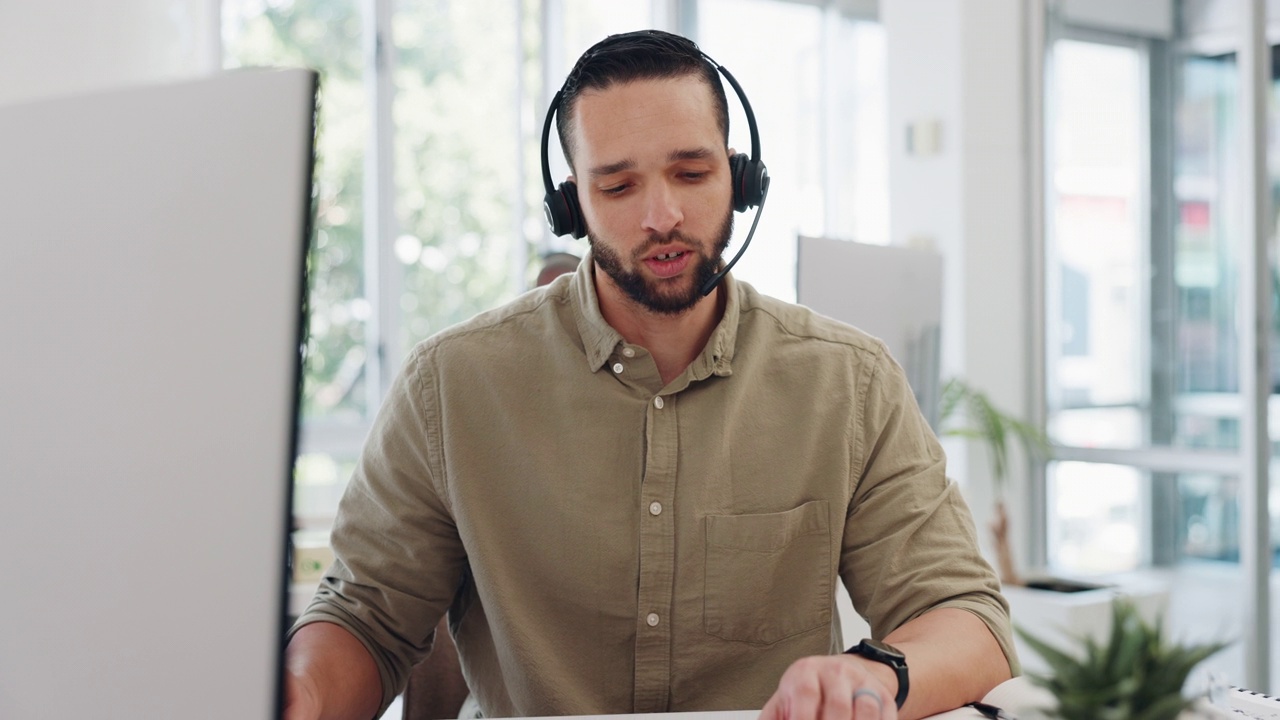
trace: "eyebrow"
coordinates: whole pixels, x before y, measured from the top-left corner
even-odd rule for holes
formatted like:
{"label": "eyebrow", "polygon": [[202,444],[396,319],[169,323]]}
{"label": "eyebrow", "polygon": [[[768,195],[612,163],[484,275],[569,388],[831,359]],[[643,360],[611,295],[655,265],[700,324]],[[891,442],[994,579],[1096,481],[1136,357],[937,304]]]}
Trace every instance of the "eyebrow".
{"label": "eyebrow", "polygon": [[699,148],[678,150],[671,152],[668,157],[669,161],[692,160],[702,160],[710,158],[714,155],[712,150],[705,147]]}
{"label": "eyebrow", "polygon": [[[590,168],[589,173],[592,177],[602,177],[634,169],[636,165],[635,159],[625,159],[617,162]],[[710,158],[715,154],[710,148],[697,148],[674,150],[668,155],[668,162],[674,162],[685,160],[704,160]]]}
{"label": "eyebrow", "polygon": [[589,174],[594,177],[599,177],[606,176],[632,169],[635,167],[635,161],[631,159],[626,159],[613,163],[595,167],[590,169]]}

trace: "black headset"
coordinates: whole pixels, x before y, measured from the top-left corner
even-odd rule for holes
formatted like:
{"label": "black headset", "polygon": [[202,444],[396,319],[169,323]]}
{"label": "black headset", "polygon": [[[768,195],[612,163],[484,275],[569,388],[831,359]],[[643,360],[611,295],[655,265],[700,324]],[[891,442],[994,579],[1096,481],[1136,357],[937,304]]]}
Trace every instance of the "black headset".
{"label": "black headset", "polygon": [[[728,82],[741,102],[748,123],[751,140],[751,156],[735,153],[730,159],[734,209],[740,213],[752,207],[762,207],[767,194],[770,178],[766,167],[761,159],[759,135],[755,117],[744,91],[730,72],[707,55],[699,51],[703,59],[715,68]],[[549,139],[554,117],[559,110],[564,91],[563,84],[553,98],[546,116],[541,142],[541,168],[545,191],[544,210],[551,231],[558,236],[571,235],[575,238],[583,237],[587,230],[578,199],[576,183],[570,180],[553,187],[550,171],[548,152]],[[651,30],[643,30],[611,36],[588,50],[579,63],[619,42],[641,37],[664,39],[669,34]],[[737,255],[703,287],[702,294],[706,295],[739,259],[749,243],[759,219],[759,210],[748,235]]]}

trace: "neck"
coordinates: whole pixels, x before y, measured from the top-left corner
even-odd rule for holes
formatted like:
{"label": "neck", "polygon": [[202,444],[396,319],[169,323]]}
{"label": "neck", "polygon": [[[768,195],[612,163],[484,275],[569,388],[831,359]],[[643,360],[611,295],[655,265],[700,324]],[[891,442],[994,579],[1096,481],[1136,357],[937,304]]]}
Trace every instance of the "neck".
{"label": "neck", "polygon": [[604,318],[628,343],[645,348],[654,357],[663,385],[668,384],[685,370],[702,351],[724,312],[725,294],[722,283],[709,295],[698,300],[693,307],[677,315],[657,313],[637,303],[623,292],[605,272],[593,272],[600,309]]}

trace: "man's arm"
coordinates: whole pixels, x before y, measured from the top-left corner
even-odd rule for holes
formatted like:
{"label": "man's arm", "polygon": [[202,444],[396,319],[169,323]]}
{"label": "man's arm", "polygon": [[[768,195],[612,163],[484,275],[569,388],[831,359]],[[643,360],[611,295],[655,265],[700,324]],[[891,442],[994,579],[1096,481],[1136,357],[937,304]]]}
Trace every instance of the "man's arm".
{"label": "man's arm", "polygon": [[285,658],[286,707],[283,720],[372,720],[381,703],[381,682],[374,660],[361,642],[344,628],[332,623],[315,622],[298,629],[286,647]]}
{"label": "man's arm", "polygon": [[788,668],[763,714],[764,720],[848,719],[919,718],[978,700],[1016,670],[1007,612],[994,572],[981,556],[971,515],[956,486],[946,478],[944,453],[918,409],[904,374],[883,346],[865,380],[865,399],[853,425],[854,489],[844,530],[840,572],[856,609],[870,622],[874,638],[882,638],[905,654],[911,686],[900,714],[895,710],[896,677],[891,668],[873,660],[850,655],[803,658]]}
{"label": "man's arm", "polygon": [[[782,677],[777,690],[763,710],[759,720],[875,720],[899,718],[911,720],[942,712],[981,698],[996,685],[1011,677],[1011,670],[998,642],[981,619],[968,611],[955,608],[939,608],[907,622],[884,639],[906,655],[910,683],[908,696],[901,711],[895,712],[896,677],[892,669],[882,663],[851,655],[808,657],[795,662]],[[866,687],[875,697],[860,696],[855,700],[854,694]]]}
{"label": "man's arm", "polygon": [[[286,703],[299,709],[290,711],[286,718],[349,717],[370,720],[403,689],[411,668],[430,651],[435,628],[460,586],[466,556],[443,491],[434,422],[438,421],[438,409],[428,403],[438,397],[421,344],[411,353],[380,408],[338,510],[330,540],[336,558],[291,634],[286,652]],[[316,711],[306,711],[316,701]]]}

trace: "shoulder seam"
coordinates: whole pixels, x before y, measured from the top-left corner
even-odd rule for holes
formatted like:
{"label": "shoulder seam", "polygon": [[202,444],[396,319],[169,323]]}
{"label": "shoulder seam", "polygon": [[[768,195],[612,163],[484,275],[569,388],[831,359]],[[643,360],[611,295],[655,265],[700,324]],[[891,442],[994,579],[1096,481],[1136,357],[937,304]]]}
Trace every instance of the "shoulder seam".
{"label": "shoulder seam", "polygon": [[[772,320],[779,330],[794,338],[810,340],[848,347],[856,351],[876,357],[882,354],[885,348],[883,341],[871,335],[865,335],[872,343],[874,347],[869,348],[845,339],[808,334],[797,333],[780,318],[766,307],[757,304],[742,309],[743,314],[751,312],[761,312]],[[834,322],[840,322],[829,318]]]}
{"label": "shoulder seam", "polygon": [[863,371],[860,385],[857,389],[858,395],[858,412],[854,415],[853,441],[850,445],[851,453],[849,466],[851,471],[849,482],[850,501],[852,505],[863,475],[866,469],[867,449],[864,445],[865,441],[865,421],[868,411],[869,398],[872,386],[883,364],[881,360],[886,350],[884,343],[879,341],[874,363],[870,363]]}
{"label": "shoulder seam", "polygon": [[[481,313],[469,319],[444,329],[422,341],[419,345],[431,348],[438,347],[457,339],[492,330],[506,323],[534,313],[548,303],[565,304],[569,299],[545,294],[529,307],[518,310],[512,310],[507,306],[502,306]],[[492,317],[481,317],[487,315]]]}
{"label": "shoulder seam", "polygon": [[426,416],[422,420],[426,425],[430,434],[430,440],[428,446],[428,460],[433,466],[433,479],[434,491],[452,514],[453,510],[449,489],[442,429],[439,422],[438,411],[442,403],[439,393],[439,383],[432,377],[428,383],[427,372],[424,368],[427,354],[431,353],[434,348],[423,343],[416,348],[412,354],[414,380],[419,394],[419,403]]}

